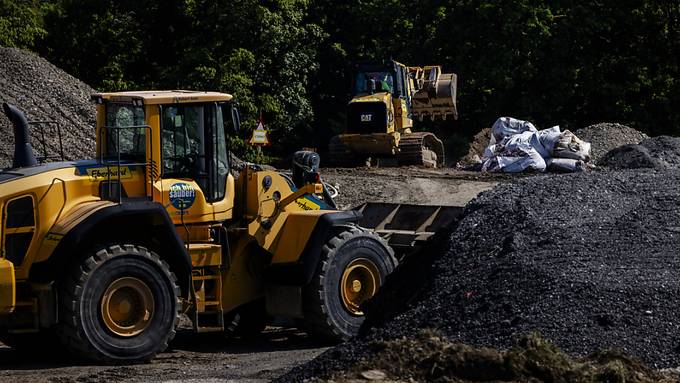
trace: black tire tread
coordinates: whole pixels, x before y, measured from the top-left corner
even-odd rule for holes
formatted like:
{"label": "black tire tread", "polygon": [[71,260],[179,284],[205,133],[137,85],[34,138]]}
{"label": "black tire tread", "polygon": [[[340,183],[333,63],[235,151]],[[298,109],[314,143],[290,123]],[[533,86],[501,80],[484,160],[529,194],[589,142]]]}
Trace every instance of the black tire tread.
{"label": "black tire tread", "polygon": [[389,252],[393,268],[397,266],[397,260],[391,247],[377,234],[354,225],[345,225],[344,229],[329,239],[323,247],[320,256],[321,257],[319,266],[309,286],[313,288],[303,290],[303,297],[304,327],[309,332],[331,340],[343,340],[347,337],[334,326],[326,309],[323,278],[327,275],[335,257],[338,249],[347,241],[358,236],[369,236],[382,243]]}
{"label": "black tire tread", "polygon": [[[133,254],[153,263],[166,273],[174,288],[177,299],[176,305],[177,311],[172,329],[166,340],[158,350],[164,350],[176,334],[176,329],[180,319],[181,306],[179,301],[180,291],[175,274],[170,271],[169,265],[156,254],[145,247],[131,244],[113,244],[100,249],[93,255],[78,263],[73,264],[69,273],[64,278],[60,289],[59,320],[58,336],[61,342],[68,350],[81,357],[99,362],[108,363],[112,362],[110,358],[102,354],[88,342],[79,329],[78,323],[79,315],[77,308],[78,304],[78,297],[80,296],[84,286],[91,276],[94,270],[106,261],[122,254],[128,255]],[[131,362],[147,362],[155,357],[155,353]]]}

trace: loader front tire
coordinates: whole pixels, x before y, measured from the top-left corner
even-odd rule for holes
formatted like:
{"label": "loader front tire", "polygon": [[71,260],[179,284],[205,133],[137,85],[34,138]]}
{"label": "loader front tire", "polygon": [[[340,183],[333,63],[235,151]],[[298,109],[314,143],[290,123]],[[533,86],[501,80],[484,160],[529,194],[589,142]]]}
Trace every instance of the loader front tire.
{"label": "loader front tire", "polygon": [[344,230],[329,239],[322,249],[318,266],[311,283],[303,288],[303,323],[306,330],[314,335],[336,341],[345,340],[357,334],[364,319],[361,304],[375,295],[380,286],[397,265],[393,250],[376,234],[354,226],[348,226]]}
{"label": "loader front tire", "polygon": [[61,281],[59,309],[60,321],[58,334],[64,346],[83,358],[106,363],[138,363],[150,360],[159,352],[163,351],[174,336],[179,319],[179,289],[174,275],[157,254],[143,247],[130,244],[116,244],[101,248],[83,261],[73,265],[68,275]]}

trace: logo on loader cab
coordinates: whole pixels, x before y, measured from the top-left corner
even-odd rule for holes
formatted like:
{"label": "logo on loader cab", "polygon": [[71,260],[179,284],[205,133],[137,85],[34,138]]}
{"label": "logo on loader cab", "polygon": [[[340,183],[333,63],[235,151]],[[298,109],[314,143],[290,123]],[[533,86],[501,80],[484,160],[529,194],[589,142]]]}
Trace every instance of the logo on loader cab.
{"label": "logo on loader cab", "polygon": [[86,170],[90,180],[92,182],[105,179],[128,179],[132,178],[132,173],[129,167],[101,167],[97,168],[91,168]]}
{"label": "logo on loader cab", "polygon": [[371,122],[372,120],[372,114],[362,114],[361,117],[361,122]]}
{"label": "logo on loader cab", "polygon": [[194,188],[190,184],[184,183],[176,183],[170,186],[169,199],[173,207],[179,210],[185,210],[190,208],[194,203],[196,194]]}

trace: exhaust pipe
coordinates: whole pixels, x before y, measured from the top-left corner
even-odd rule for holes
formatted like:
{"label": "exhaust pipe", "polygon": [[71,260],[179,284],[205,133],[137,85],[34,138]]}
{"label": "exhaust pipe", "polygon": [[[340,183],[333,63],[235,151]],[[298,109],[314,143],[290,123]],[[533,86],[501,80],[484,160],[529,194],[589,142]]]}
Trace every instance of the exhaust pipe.
{"label": "exhaust pipe", "polygon": [[37,165],[37,161],[30,143],[30,139],[27,120],[23,112],[16,107],[7,103],[3,103],[3,110],[14,126],[14,133],[15,147],[12,168],[19,168]]}

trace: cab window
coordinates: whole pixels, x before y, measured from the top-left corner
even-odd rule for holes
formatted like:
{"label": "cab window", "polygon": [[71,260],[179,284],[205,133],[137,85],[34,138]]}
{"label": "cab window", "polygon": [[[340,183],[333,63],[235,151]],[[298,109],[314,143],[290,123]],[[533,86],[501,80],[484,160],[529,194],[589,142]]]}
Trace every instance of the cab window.
{"label": "cab window", "polygon": [[121,158],[142,160],[145,158],[146,132],[145,128],[137,127],[145,124],[144,110],[142,106],[137,106],[129,104],[108,103],[106,109],[105,133],[106,135],[106,156],[113,157],[117,157],[120,151]]}
{"label": "cab window", "polygon": [[381,72],[359,72],[355,78],[354,90],[354,94],[360,94],[369,92],[369,87],[368,83],[372,81],[375,85],[374,91],[379,92],[385,92],[392,93],[394,86],[393,76],[390,72],[385,71]]}
{"label": "cab window", "polygon": [[210,203],[224,198],[228,168],[226,142],[222,112],[221,108],[214,104],[200,104],[164,106],[162,110],[162,154],[163,174],[164,178],[181,178],[195,180]]}

